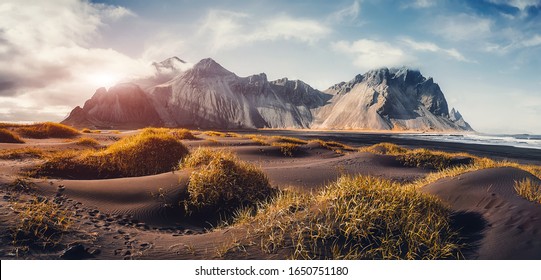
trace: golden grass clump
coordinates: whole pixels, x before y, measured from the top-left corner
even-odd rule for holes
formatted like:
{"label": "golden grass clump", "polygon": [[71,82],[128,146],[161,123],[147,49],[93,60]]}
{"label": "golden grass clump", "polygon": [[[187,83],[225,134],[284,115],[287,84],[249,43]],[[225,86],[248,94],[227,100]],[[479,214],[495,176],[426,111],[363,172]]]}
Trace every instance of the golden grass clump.
{"label": "golden grass clump", "polygon": [[406,153],[409,150],[398,145],[391,143],[384,142],[370,146],[362,148],[361,151],[366,152],[375,153],[373,154],[393,155],[397,155]]}
{"label": "golden grass clump", "polygon": [[405,166],[430,168],[439,170],[443,170],[451,166],[453,157],[447,153],[431,151],[426,149],[416,149],[397,156],[397,159]]}
{"label": "golden grass clump", "polygon": [[195,137],[193,133],[190,130],[186,129],[176,129],[172,131],[172,135],[176,138],[180,140],[196,140],[200,138]]}
{"label": "golden grass clump", "polygon": [[225,137],[233,137],[237,138],[242,137],[240,134],[232,132],[227,132]]}
{"label": "golden grass clump", "polygon": [[286,143],[302,145],[303,144],[307,144],[308,142],[308,141],[297,138],[292,137],[278,136],[272,136],[270,139],[280,143]]}
{"label": "golden grass clump", "polygon": [[0,129],[0,143],[25,143],[17,134],[10,130],[6,129]]}
{"label": "golden grass clump", "polygon": [[534,202],[541,203],[541,186],[540,184],[535,182],[529,178],[527,178],[520,181],[515,182],[515,189],[519,195],[525,198],[530,201]]}
{"label": "golden grass clump", "polygon": [[61,209],[59,205],[46,199],[40,198],[35,198],[28,202],[21,202],[13,203],[13,208],[19,212],[19,218],[16,225],[12,230],[13,242],[15,246],[27,246],[44,248],[53,247],[61,241],[63,234],[69,231],[72,224],[72,219],[73,213],[67,210]]}
{"label": "golden grass clump", "polygon": [[210,164],[211,161],[216,158],[228,159],[233,160],[237,158],[230,150],[224,149],[212,149],[204,147],[200,147],[191,152],[189,156],[185,157],[180,164],[180,168],[194,168]]}
{"label": "golden grass clump", "polygon": [[349,177],[345,175],[316,194],[298,194],[286,193],[279,196],[265,206],[247,224],[253,225],[251,230],[261,238],[261,247],[268,252],[276,252],[290,249],[293,259],[442,259],[455,257],[460,248],[454,231],[450,225],[451,212],[438,199],[391,181],[368,176]]}
{"label": "golden grass clump", "polygon": [[88,128],[83,128],[81,131],[81,133],[94,133],[98,134],[101,133],[101,130],[92,130]]}
{"label": "golden grass clump", "polygon": [[45,151],[40,149],[28,147],[24,147],[26,148],[0,150],[0,159],[14,160],[18,159],[33,158],[43,158],[46,153]]}
{"label": "golden grass clump", "polygon": [[23,137],[40,139],[49,138],[72,138],[77,136],[81,133],[75,129],[69,126],[57,123],[49,122],[45,122],[26,126],[18,128],[18,131]]}
{"label": "golden grass clump", "polygon": [[39,166],[33,171],[34,175],[64,177],[68,176],[76,178],[108,178],[151,175],[170,171],[177,166],[180,160],[188,154],[188,149],[178,140],[170,134],[157,131],[147,131],[142,133],[124,138],[112,144],[108,147],[104,149],[96,151],[92,150],[81,153],[70,153],[66,152],[51,158]]}
{"label": "golden grass clump", "polygon": [[252,164],[239,160],[233,153],[223,150],[215,151],[211,151],[207,149],[198,149],[192,153],[193,160],[189,158],[183,163],[188,166],[198,166],[199,168],[193,171],[190,177],[187,190],[190,197],[185,201],[185,205],[188,210],[193,210],[205,212],[225,213],[231,213],[236,209],[247,206],[251,206],[268,198],[273,193],[267,177],[259,168]]}
{"label": "golden grass clump", "polygon": [[88,137],[84,137],[77,139],[75,142],[76,145],[82,146],[95,147],[99,147],[100,145],[100,144],[96,139]]}
{"label": "golden grass clump", "polygon": [[381,143],[360,149],[361,151],[375,153],[375,154],[392,155],[405,166],[429,168],[439,170],[444,170],[456,165],[466,165],[470,164],[475,160],[474,156],[464,153],[450,153],[439,151],[434,151],[426,149],[416,149],[412,150],[390,143]]}
{"label": "golden grass clump", "polygon": [[202,133],[212,137],[227,137],[227,133],[214,131],[206,131]]}
{"label": "golden grass clump", "polygon": [[325,148],[336,152],[347,151],[355,151],[359,150],[355,148],[345,144],[334,141],[326,141],[319,139],[309,141],[312,143],[317,143],[324,147]]}
{"label": "golden grass clump", "polygon": [[254,142],[264,146],[269,146],[270,144],[270,143],[266,137],[261,135],[249,134],[244,136]]}
{"label": "golden grass clump", "polygon": [[272,146],[281,148],[280,149],[281,153],[285,155],[285,156],[289,156],[291,157],[298,151],[300,146],[299,144],[291,143],[276,142],[272,142],[271,145]]}

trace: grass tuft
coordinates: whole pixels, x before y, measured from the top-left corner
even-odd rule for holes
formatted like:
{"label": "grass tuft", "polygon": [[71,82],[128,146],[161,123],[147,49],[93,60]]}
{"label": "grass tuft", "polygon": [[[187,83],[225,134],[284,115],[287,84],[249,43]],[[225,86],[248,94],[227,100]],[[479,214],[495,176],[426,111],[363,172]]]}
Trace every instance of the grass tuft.
{"label": "grass tuft", "polygon": [[35,198],[28,202],[18,202],[13,204],[13,208],[19,212],[19,218],[17,224],[12,230],[13,242],[15,246],[26,246],[44,248],[48,248],[56,246],[61,240],[64,233],[68,232],[72,224],[72,219],[73,213],[69,211],[61,209],[59,205],[46,199]]}
{"label": "grass tuft", "polygon": [[442,171],[447,169],[456,165],[469,165],[474,161],[475,157],[465,153],[450,153],[439,151],[434,151],[426,149],[418,149],[410,150],[394,144],[388,143],[381,143],[360,149],[361,151],[374,153],[377,154],[392,155],[405,166],[414,167],[423,167]]}
{"label": "grass tuft", "polygon": [[192,155],[184,162],[184,166],[199,167],[198,169],[194,170],[190,176],[188,187],[189,198],[186,202],[185,205],[188,210],[196,209],[198,211],[209,213],[231,213],[237,209],[243,207],[252,206],[259,202],[268,198],[272,193],[267,176],[258,168],[254,165],[240,160],[232,153],[224,150],[212,151],[200,148],[192,153]]}
{"label": "grass tuft", "polygon": [[196,140],[200,138],[195,137],[191,131],[187,129],[176,129],[172,131],[172,135],[176,138],[180,140]]}
{"label": "grass tuft", "polygon": [[150,130],[146,130],[139,134],[124,138],[112,144],[108,147],[104,149],[96,151],[91,150],[82,153],[78,152],[65,152],[59,155],[54,156],[36,168],[32,173],[37,176],[46,176],[95,179],[98,178],[108,178],[151,175],[171,171],[188,152],[187,148],[178,140],[170,134],[163,131]]}
{"label": "grass tuft", "polygon": [[227,137],[227,133],[214,131],[206,131],[202,133],[212,137]]}
{"label": "grass tuft", "polygon": [[0,143],[25,143],[17,134],[10,130],[1,128],[3,129],[0,129]]}
{"label": "grass tuft", "polygon": [[28,147],[24,147],[26,148],[0,150],[0,159],[15,160],[19,159],[34,158],[43,158],[47,152],[41,149],[34,148]]}
{"label": "grass tuft", "polygon": [[270,146],[279,147],[281,152],[283,155],[292,157],[299,149],[300,145],[298,144],[292,143],[272,142]]}
{"label": "grass tuft", "polygon": [[217,158],[228,159],[236,159],[236,157],[230,150],[222,149],[213,149],[202,147],[200,147],[191,152],[190,155],[184,158],[180,165],[180,168],[194,168],[210,164],[211,161]]}
{"label": "grass tuft", "polygon": [[51,138],[72,138],[78,136],[80,133],[75,129],[69,126],[57,123],[49,122],[44,122],[46,123],[41,123],[25,126],[18,128],[18,133],[24,137],[38,139]]}
{"label": "grass tuft", "polygon": [[530,201],[534,202],[541,203],[541,186],[540,184],[533,181],[529,178],[527,178],[520,181],[516,182],[515,183],[515,189],[519,195],[520,195]]}
{"label": "grass tuft", "polygon": [[457,241],[455,233],[450,226],[450,211],[437,198],[418,192],[412,188],[407,188],[397,183],[369,176],[350,177],[345,175],[316,194],[283,193],[265,206],[259,212],[248,224],[252,225],[254,232],[260,236],[262,249],[270,253],[288,249],[294,259],[442,259],[455,257],[460,247]]}
{"label": "grass tuft", "polygon": [[339,153],[342,151],[355,151],[359,150],[355,148],[335,141],[326,141],[319,139],[309,141],[312,143],[317,143],[324,147],[325,148]]}
{"label": "grass tuft", "polygon": [[395,144],[383,142],[383,143],[376,144],[371,146],[362,148],[361,151],[366,152],[375,153],[373,154],[394,155],[398,155],[406,153],[409,150],[407,149]]}
{"label": "grass tuft", "polygon": [[100,144],[96,139],[88,137],[84,137],[77,139],[75,142],[76,145],[82,146],[95,147],[99,147],[100,145]]}
{"label": "grass tuft", "polygon": [[273,136],[269,138],[272,140],[270,141],[275,141],[281,143],[297,144],[300,145],[307,144],[308,142],[308,141],[297,138],[292,137],[278,136]]}

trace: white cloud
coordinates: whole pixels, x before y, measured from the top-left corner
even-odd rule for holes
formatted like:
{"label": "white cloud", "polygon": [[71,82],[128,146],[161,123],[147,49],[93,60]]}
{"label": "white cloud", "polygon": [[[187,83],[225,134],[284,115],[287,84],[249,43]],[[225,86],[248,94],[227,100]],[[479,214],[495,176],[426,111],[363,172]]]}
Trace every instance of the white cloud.
{"label": "white cloud", "polygon": [[427,8],[436,5],[436,0],[413,0],[411,4],[410,2],[408,5],[409,7],[422,8]]}
{"label": "white cloud", "polygon": [[419,42],[407,37],[401,39],[402,42],[412,49],[416,51],[432,52],[437,53],[441,53],[459,61],[469,62],[469,60],[464,57],[459,51],[453,48],[449,49],[442,48],[435,44],[431,42]]}
{"label": "white cloud", "polygon": [[30,110],[26,116],[50,116],[52,111],[58,111],[58,115],[65,115],[67,108],[80,104],[92,94],[94,89],[102,85],[89,77],[100,75],[106,75],[120,79],[123,75],[143,75],[149,70],[148,63],[131,58],[114,50],[89,47],[98,34],[99,28],[105,25],[107,21],[118,20],[123,17],[135,14],[126,8],[75,0],[51,1],[27,1],[22,9],[19,2],[14,0],[5,0],[0,5],[0,17],[2,21],[0,28],[0,96],[26,106],[17,108],[18,114],[23,114],[22,110]]}
{"label": "white cloud", "polygon": [[221,49],[235,48],[242,45],[265,41],[290,40],[296,40],[302,42],[311,44],[328,35],[331,31],[328,27],[315,20],[299,18],[294,18],[287,15],[280,15],[267,19],[260,19],[252,17],[247,14],[220,10],[212,10],[208,14],[199,30],[199,35],[210,40],[211,47],[211,51],[217,51]]}
{"label": "white cloud", "polygon": [[414,61],[414,58],[407,54],[401,49],[394,46],[386,42],[365,39],[361,39],[353,42],[343,41],[332,43],[332,48],[336,51],[348,54],[354,57],[354,64],[362,70],[367,70],[382,67],[386,67],[401,66]]}
{"label": "white cloud", "polygon": [[461,14],[454,16],[443,16],[436,18],[435,22],[431,30],[436,34],[449,41],[461,41],[482,40],[492,35],[491,28],[493,24],[491,20],[467,14]]}
{"label": "white cloud", "polygon": [[328,19],[332,22],[339,22],[337,23],[346,22],[351,22],[357,19],[359,15],[361,7],[360,5],[360,1],[357,0],[352,3],[352,5],[340,10],[334,12],[329,15]]}
{"label": "white cloud", "polygon": [[155,36],[145,44],[144,50],[141,56],[143,61],[161,61],[173,55],[177,55],[182,56],[184,50],[188,49],[188,43],[184,39],[180,39],[173,34],[167,33],[160,33]]}
{"label": "white cloud", "polygon": [[541,35],[540,35],[537,34],[532,37],[528,39],[524,40],[521,42],[523,46],[528,47],[532,47],[536,46],[541,45]]}
{"label": "white cloud", "polygon": [[118,20],[124,17],[132,16],[136,16],[136,14],[132,11],[124,7],[118,6],[114,6],[98,3],[97,4],[91,3],[90,5],[97,9],[99,11],[103,18],[113,20]]}
{"label": "white cloud", "polygon": [[511,6],[517,8],[522,11],[523,11],[529,7],[534,6],[541,6],[541,1],[537,0],[490,0],[490,2],[497,4]]}

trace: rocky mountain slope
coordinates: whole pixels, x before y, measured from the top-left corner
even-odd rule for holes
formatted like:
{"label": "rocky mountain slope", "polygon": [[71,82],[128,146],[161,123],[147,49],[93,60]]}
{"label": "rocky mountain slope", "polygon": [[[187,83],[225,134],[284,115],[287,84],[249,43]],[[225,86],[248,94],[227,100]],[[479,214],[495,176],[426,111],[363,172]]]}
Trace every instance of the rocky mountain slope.
{"label": "rocky mountain slope", "polygon": [[69,125],[108,128],[134,128],[152,125],[158,126],[229,129],[234,128],[303,128],[338,129],[418,130],[446,131],[451,130],[472,130],[457,111],[453,110],[449,113],[447,102],[438,85],[430,78],[426,79],[420,72],[406,68],[396,69],[383,68],[358,75],[351,81],[339,83],[322,92],[314,89],[304,82],[285,78],[270,82],[264,73],[247,77],[239,77],[208,57],[192,66],[175,56],[162,62],[153,64],[157,73],[152,77],[121,84],[107,90],[99,89],[83,107],[76,107],[63,122]]}
{"label": "rocky mountain slope", "polygon": [[396,69],[382,68],[370,71],[363,75],[357,75],[352,81],[336,84],[324,92],[334,94],[328,105],[321,107],[316,110],[317,117],[311,127],[329,129],[335,128],[344,129],[409,130],[472,130],[462,118],[451,119],[449,113],[447,102],[438,84],[434,83],[432,78],[424,78],[419,71],[404,68]]}

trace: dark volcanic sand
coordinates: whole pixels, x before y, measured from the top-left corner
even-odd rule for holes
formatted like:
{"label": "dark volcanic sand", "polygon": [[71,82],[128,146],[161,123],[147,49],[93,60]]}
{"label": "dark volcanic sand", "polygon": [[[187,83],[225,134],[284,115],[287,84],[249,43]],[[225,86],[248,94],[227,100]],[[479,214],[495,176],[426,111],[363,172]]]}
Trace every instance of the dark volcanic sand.
{"label": "dark volcanic sand", "polygon": [[[112,259],[286,259],[288,254],[265,254],[246,233],[246,229],[236,227],[206,231],[201,222],[187,219],[179,202],[181,194],[185,190],[191,170],[184,170],[150,176],[99,180],[27,179],[35,184],[32,194],[22,194],[0,187],[0,239],[4,245],[0,249],[0,259],[32,258],[36,259],[59,259],[64,249],[73,248],[78,244],[85,247],[79,258]],[[530,202],[517,195],[514,189],[514,182],[533,175],[513,167],[477,171],[441,180],[424,187],[423,191],[436,195],[457,212],[455,222],[471,246],[463,252],[466,259],[541,259],[541,223],[541,205]],[[292,157],[283,155],[278,147],[260,145],[246,139],[230,137],[212,137],[199,135],[203,140],[182,141],[192,150],[200,146],[231,149],[242,159],[258,165],[267,175],[272,185],[279,188],[293,188],[303,191],[311,191],[333,181],[343,174],[359,174],[376,176],[403,182],[410,182],[424,176],[433,170],[402,166],[393,156],[356,152],[342,154],[331,151],[315,143],[306,144]],[[60,201],[62,207],[75,213],[75,233],[68,234],[58,248],[45,251],[35,250],[17,256],[9,228],[18,217],[11,208],[12,203],[30,198],[33,194]],[[432,142],[395,138],[388,134],[336,132],[276,131],[262,130],[249,133],[290,136],[308,139],[332,140],[358,147],[384,142],[390,142],[413,148],[424,148],[457,152],[465,152],[497,159],[503,158],[524,163],[541,163],[541,151],[500,146]],[[19,177],[22,168],[37,164],[38,160],[25,159],[21,160],[0,160],[0,183],[9,183]],[[64,139],[31,140],[26,144],[1,144],[0,149],[35,146],[56,149],[71,149],[75,146]],[[113,138],[136,133],[128,132],[121,135],[92,135],[104,144],[111,143]],[[234,250],[223,252],[224,244],[238,244]]]}
{"label": "dark volcanic sand", "polygon": [[249,132],[267,135],[279,135],[295,137],[306,139],[318,139],[336,141],[356,147],[361,146],[368,146],[383,142],[387,142],[405,146],[411,148],[423,148],[435,150],[440,150],[448,152],[464,152],[483,157],[487,157],[499,160],[504,159],[521,163],[541,165],[541,149],[535,149],[521,148],[499,145],[489,145],[462,143],[453,143],[436,141],[398,138],[393,136],[397,134],[354,132],[343,132],[301,131],[279,130],[261,130],[256,132]]}

